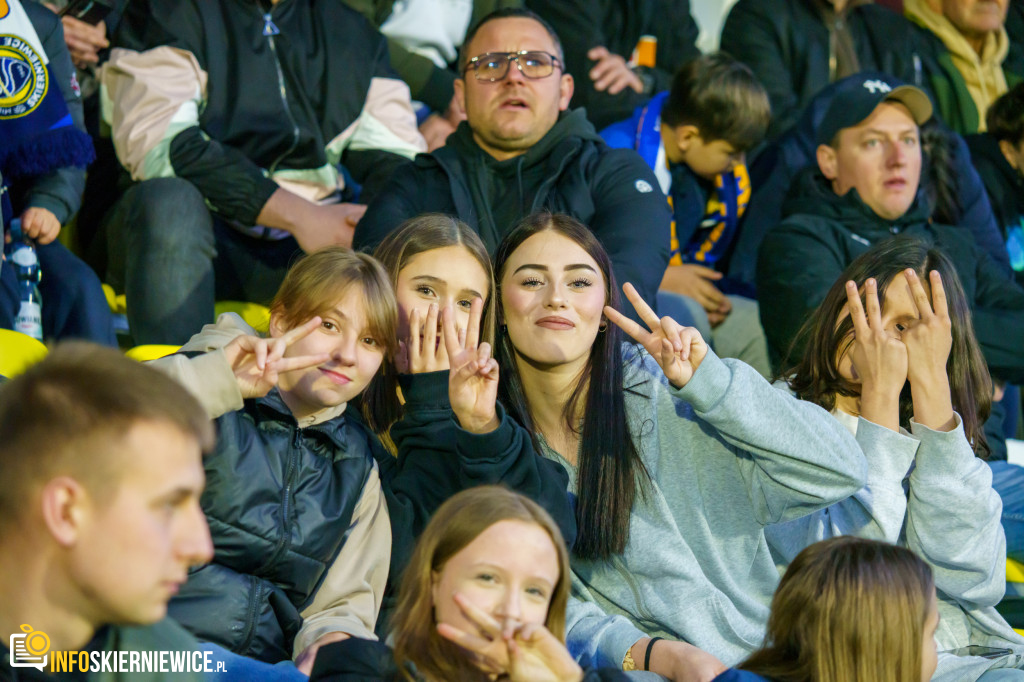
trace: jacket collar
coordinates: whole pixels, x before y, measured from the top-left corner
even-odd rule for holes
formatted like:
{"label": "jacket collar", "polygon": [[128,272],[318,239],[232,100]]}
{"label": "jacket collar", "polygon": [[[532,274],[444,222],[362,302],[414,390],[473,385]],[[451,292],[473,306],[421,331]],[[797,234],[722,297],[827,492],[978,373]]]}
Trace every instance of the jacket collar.
{"label": "jacket collar", "polygon": [[783,206],[783,217],[802,214],[808,214],[839,222],[852,231],[870,238],[890,234],[897,234],[912,226],[928,223],[930,219],[930,209],[920,190],[914,202],[905,214],[894,220],[887,220],[879,216],[863,202],[855,188],[840,196],[836,194],[829,181],[816,166],[810,166],[797,176]]}

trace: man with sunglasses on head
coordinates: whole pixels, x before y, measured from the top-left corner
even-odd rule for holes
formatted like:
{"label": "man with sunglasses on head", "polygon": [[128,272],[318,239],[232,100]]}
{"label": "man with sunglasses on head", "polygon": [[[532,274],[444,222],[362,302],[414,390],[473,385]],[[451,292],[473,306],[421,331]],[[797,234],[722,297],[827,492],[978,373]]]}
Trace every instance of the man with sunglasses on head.
{"label": "man with sunglasses on head", "polygon": [[568,214],[588,225],[610,254],[617,282],[632,282],[646,301],[654,299],[669,257],[670,211],[653,173],[633,150],[608,148],[580,109],[567,110],[574,88],[573,76],[565,72],[560,40],[549,25],[527,9],[501,9],[483,18],[467,35],[460,58],[461,77],[455,81],[455,94],[468,116],[438,151],[419,155],[414,163],[398,169],[370,206],[355,230],[353,247],[370,250],[403,221],[427,211],[457,215],[476,229],[491,253],[510,230],[527,214],[542,209]]}

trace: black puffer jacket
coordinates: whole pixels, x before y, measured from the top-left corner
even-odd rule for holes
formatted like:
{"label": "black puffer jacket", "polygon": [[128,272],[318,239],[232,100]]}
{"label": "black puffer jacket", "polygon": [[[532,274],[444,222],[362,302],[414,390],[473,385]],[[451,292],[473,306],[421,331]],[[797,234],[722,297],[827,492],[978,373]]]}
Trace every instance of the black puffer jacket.
{"label": "black puffer jacket", "polygon": [[373,466],[371,438],[354,409],[328,421],[300,429],[276,389],[263,398],[245,401],[243,409],[219,416],[217,447],[204,461],[207,485],[201,500],[216,548],[213,562],[195,571],[170,605],[170,614],[200,639],[214,642],[242,655],[273,662],[291,658],[293,640],[302,623],[301,610],[312,599],[344,543],[355,508]]}
{"label": "black puffer jacket", "polygon": [[927,209],[920,197],[903,216],[893,222],[880,218],[864,203],[854,189],[842,196],[835,195],[828,180],[814,167],[799,176],[783,208],[784,220],[766,235],[759,252],[757,282],[762,324],[775,360],[785,353],[800,327],[820,303],[831,286],[850,263],[877,242],[899,234],[912,235],[931,240],[951,257],[972,308],[975,331],[993,376],[1016,383],[1024,379],[1024,291],[1005,275],[989,256],[977,246],[969,230],[930,223]]}

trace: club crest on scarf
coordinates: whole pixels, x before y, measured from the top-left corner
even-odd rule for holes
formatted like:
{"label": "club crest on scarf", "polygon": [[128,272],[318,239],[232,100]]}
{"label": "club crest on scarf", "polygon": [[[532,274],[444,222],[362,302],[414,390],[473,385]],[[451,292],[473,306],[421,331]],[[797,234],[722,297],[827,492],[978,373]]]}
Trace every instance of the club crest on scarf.
{"label": "club crest on scarf", "polygon": [[48,76],[46,67],[39,55],[26,41],[15,35],[3,34],[0,38],[0,119],[21,117],[34,111],[46,95],[48,88]]}

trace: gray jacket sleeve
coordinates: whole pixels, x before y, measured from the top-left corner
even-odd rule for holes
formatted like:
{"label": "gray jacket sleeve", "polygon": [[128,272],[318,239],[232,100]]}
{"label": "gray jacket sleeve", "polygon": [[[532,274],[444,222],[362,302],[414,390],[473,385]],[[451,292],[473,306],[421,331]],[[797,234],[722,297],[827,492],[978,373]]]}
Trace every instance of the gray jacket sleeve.
{"label": "gray jacket sleeve", "polygon": [[800,551],[814,542],[838,536],[849,535],[895,543],[900,540],[907,509],[907,498],[903,483],[912,464],[919,445],[917,440],[860,418],[857,427],[856,438],[865,456],[868,465],[867,484],[853,495],[822,510],[795,520],[766,527],[765,533],[776,564],[782,567],[788,566]]}
{"label": "gray jacket sleeve", "polygon": [[[64,39],[62,24],[50,10],[27,3],[24,8],[29,12],[49,60],[50,78],[59,85],[61,93],[76,128],[85,133],[83,108],[80,93],[73,85],[76,77]],[[85,184],[86,169],[68,166],[53,171],[34,180],[25,193],[25,207],[39,207],[51,211],[62,225],[66,224],[80,207]],[[46,15],[44,20],[39,20],[39,13]]]}
{"label": "gray jacket sleeve", "polygon": [[674,395],[692,405],[698,417],[712,426],[735,451],[757,520],[764,525],[797,518],[847,498],[863,487],[867,476],[867,463],[854,437],[826,411],[814,404],[796,399],[785,391],[773,387],[751,367],[738,360],[721,360],[710,350],[689,382],[681,390],[670,389]]}
{"label": "gray jacket sleeve", "polygon": [[1005,537],[1001,522],[1002,499],[991,487],[992,474],[988,466],[975,456],[964,434],[962,423],[957,414],[957,427],[951,432],[938,432],[911,421],[912,432],[921,443],[910,480],[906,533],[907,546],[925,559],[933,568],[937,588],[969,610],[994,605],[1002,599],[1005,588]]}

